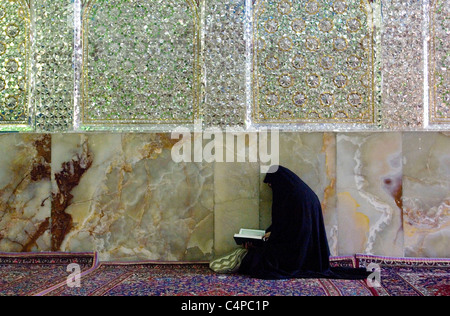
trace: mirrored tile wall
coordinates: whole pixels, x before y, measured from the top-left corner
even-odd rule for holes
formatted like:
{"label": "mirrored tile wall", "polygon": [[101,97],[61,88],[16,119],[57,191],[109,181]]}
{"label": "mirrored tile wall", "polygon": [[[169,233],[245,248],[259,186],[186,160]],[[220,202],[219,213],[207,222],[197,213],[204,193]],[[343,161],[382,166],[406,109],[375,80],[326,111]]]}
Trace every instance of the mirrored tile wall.
{"label": "mirrored tile wall", "polygon": [[296,131],[375,131],[448,130],[450,123],[450,38],[450,0],[392,0],[179,0],[173,1],[151,0],[0,0],[0,131],[60,132],[87,131],[168,131],[177,126],[190,126],[199,119],[206,126],[233,126],[246,128],[275,127]]}

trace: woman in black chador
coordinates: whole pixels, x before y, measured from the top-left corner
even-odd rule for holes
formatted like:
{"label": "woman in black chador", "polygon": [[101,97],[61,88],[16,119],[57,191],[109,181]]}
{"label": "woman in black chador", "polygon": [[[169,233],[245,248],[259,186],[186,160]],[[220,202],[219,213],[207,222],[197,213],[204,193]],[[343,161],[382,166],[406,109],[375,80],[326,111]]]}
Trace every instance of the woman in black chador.
{"label": "woman in black chador", "polygon": [[267,174],[265,181],[273,190],[272,224],[267,230],[267,239],[263,246],[259,247],[249,246],[247,252],[240,263],[239,272],[256,278],[267,279],[312,278],[357,279],[366,279],[369,274],[365,269],[337,268],[330,267],[330,253],[323,218],[321,204],[317,196],[299,177],[289,170],[280,166],[276,172]]}

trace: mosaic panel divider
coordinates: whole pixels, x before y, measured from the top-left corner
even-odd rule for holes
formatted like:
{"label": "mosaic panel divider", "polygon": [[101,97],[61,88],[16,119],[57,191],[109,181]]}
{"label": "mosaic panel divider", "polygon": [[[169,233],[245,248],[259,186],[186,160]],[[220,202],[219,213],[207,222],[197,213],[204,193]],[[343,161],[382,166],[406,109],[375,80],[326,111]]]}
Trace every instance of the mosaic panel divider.
{"label": "mosaic panel divider", "polygon": [[35,130],[39,132],[64,132],[73,130],[74,108],[74,86],[75,88],[73,63],[74,49],[74,4],[72,0],[32,0],[35,9],[34,26],[35,39],[33,55],[36,64],[34,68],[35,88],[33,103],[35,107]]}
{"label": "mosaic panel divider", "polygon": [[429,82],[430,96],[430,123],[450,123],[450,1],[446,0],[433,0],[431,3],[431,10],[430,33],[431,37],[430,48],[430,78]]}
{"label": "mosaic panel divider", "polygon": [[450,126],[449,57],[449,0],[427,0],[422,2],[411,0],[275,0],[190,0],[186,1],[60,0],[0,0],[0,131],[67,132],[101,130],[124,131],[168,131],[179,125],[189,126],[197,119],[202,119],[205,127],[214,126],[265,127],[275,126],[294,131],[395,131],[448,130]]}

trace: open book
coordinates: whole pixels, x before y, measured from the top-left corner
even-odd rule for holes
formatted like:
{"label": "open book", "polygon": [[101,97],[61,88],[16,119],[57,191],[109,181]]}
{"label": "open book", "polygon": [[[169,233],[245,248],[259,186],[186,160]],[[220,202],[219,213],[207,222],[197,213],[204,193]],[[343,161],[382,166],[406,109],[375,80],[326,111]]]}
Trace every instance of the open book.
{"label": "open book", "polygon": [[234,235],[234,239],[238,245],[242,245],[246,243],[251,243],[255,246],[261,245],[264,241],[262,240],[266,233],[264,230],[243,229],[241,229],[239,233]]}

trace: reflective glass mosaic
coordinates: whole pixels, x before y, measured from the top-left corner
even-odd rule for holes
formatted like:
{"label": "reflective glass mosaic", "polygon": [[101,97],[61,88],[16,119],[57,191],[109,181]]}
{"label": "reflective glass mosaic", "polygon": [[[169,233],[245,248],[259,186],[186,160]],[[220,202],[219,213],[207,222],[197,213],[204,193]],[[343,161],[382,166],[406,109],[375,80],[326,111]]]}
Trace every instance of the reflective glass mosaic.
{"label": "reflective glass mosaic", "polygon": [[260,0],[255,11],[255,35],[257,42],[254,55],[254,72],[255,98],[254,119],[260,122],[329,122],[374,123],[374,56],[372,8],[366,0],[359,1],[339,0],[332,1],[324,0],[304,0],[300,1],[284,0],[277,1],[267,0]]}
{"label": "reflective glass mosaic", "polygon": [[190,127],[196,119],[201,119],[204,126],[259,128],[275,126],[294,131],[371,131],[450,130],[450,0],[165,0],[0,0],[0,131],[70,132],[103,130],[120,131],[169,131],[180,125]]}
{"label": "reflective glass mosaic", "polygon": [[206,7],[205,22],[205,68],[207,72],[205,80],[205,101],[202,106],[202,118],[206,126],[229,126],[244,125],[247,113],[246,100],[246,53],[245,28],[246,24],[245,17],[245,0],[234,0],[230,1],[216,0],[209,0]]}
{"label": "reflective glass mosaic", "polygon": [[427,1],[405,0],[382,1],[382,30],[379,35],[380,48],[382,52],[381,60],[382,88],[382,96],[381,101],[382,105],[381,118],[382,127],[386,130],[395,130],[418,129],[426,125],[425,96],[428,98],[424,88],[425,66],[424,45],[427,35],[424,31],[427,27],[425,9]]}
{"label": "reflective glass mosaic", "polygon": [[434,0],[432,4],[431,13],[431,29],[432,39],[431,43],[430,74],[430,88],[431,92],[430,119],[431,123],[450,123],[450,0]]}
{"label": "reflective glass mosaic", "polygon": [[33,96],[35,107],[35,130],[41,132],[63,132],[73,130],[74,102],[74,65],[73,61],[74,51],[74,2],[70,0],[33,0],[34,15],[35,39],[33,55],[35,60],[34,75],[35,92]]}
{"label": "reflective glass mosaic", "polygon": [[30,43],[30,9],[28,1],[18,0],[14,1],[0,1],[0,124],[23,125],[28,123],[29,101],[29,69],[30,57],[29,53]]}
{"label": "reflective glass mosaic", "polygon": [[198,115],[200,96],[200,22],[199,3],[193,0],[179,1],[156,0],[152,1],[134,0],[95,0],[86,2],[83,9],[83,51],[82,86],[82,124],[135,124],[184,123],[193,122]]}

